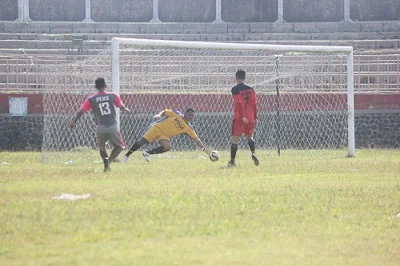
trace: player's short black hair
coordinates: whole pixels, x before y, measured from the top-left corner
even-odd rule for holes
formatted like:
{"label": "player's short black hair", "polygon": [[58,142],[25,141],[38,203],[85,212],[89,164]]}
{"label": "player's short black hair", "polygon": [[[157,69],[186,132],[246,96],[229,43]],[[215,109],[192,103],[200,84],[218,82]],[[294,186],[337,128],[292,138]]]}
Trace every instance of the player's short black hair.
{"label": "player's short black hair", "polygon": [[192,108],[187,108],[185,112],[194,112],[196,111]]}
{"label": "player's short black hair", "polygon": [[100,78],[102,77],[98,78],[95,80],[95,86],[97,89],[101,89],[105,88],[106,84],[104,78]]}
{"label": "player's short black hair", "polygon": [[236,73],[236,77],[241,80],[244,80],[246,76],[246,74],[244,70],[240,69],[238,69]]}

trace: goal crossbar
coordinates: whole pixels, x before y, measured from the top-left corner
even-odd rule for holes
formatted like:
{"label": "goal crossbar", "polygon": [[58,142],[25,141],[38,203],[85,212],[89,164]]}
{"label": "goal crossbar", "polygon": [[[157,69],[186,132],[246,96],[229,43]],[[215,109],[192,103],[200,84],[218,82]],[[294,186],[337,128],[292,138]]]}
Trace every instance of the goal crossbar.
{"label": "goal crossbar", "polygon": [[114,37],[112,40],[112,45],[126,44],[146,46],[161,47],[177,47],[181,48],[204,49],[246,50],[267,50],[305,52],[339,52],[348,53],[353,52],[353,46],[323,46],[301,45],[280,45],[260,44],[238,43],[229,43],[211,42],[189,41],[177,41],[145,39],[123,38]]}

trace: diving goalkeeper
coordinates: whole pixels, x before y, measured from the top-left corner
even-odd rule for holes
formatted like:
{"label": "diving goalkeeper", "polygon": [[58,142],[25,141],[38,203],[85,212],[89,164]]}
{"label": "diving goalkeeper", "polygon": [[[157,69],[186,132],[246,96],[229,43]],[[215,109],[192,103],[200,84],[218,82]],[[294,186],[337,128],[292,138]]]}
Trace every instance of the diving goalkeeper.
{"label": "diving goalkeeper", "polygon": [[184,114],[177,110],[165,109],[155,116],[158,120],[151,124],[146,133],[137,141],[133,145],[126,154],[122,160],[122,163],[125,164],[131,154],[143,146],[158,140],[160,146],[148,151],[143,151],[142,155],[147,162],[150,162],[150,155],[155,154],[160,154],[171,150],[171,137],[181,134],[188,134],[200,149],[209,155],[211,150],[206,148],[206,147],[199,138],[190,123],[194,119],[195,112],[192,108],[188,108]]}

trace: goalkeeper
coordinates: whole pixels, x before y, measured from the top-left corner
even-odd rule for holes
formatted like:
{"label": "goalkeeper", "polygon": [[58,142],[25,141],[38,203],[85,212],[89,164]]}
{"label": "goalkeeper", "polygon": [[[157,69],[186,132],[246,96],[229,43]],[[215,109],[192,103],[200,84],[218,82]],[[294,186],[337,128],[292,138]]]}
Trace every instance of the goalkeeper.
{"label": "goalkeeper", "polygon": [[197,135],[190,123],[195,115],[195,111],[191,108],[188,108],[184,114],[177,110],[166,109],[153,117],[159,119],[151,124],[147,131],[140,140],[136,141],[126,154],[122,160],[122,164],[126,163],[130,155],[144,145],[157,141],[159,142],[160,146],[148,151],[143,151],[143,156],[146,161],[150,163],[150,155],[163,153],[171,150],[171,137],[181,134],[185,134],[189,135],[199,148],[209,155],[211,151],[205,147]]}

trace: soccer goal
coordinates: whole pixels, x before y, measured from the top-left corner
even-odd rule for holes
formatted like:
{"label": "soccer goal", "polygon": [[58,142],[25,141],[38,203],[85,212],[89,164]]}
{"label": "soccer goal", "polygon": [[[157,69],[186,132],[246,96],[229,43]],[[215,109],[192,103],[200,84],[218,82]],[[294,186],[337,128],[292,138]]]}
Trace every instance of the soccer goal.
{"label": "soccer goal", "polygon": [[[120,94],[126,105],[133,110],[133,114],[120,114],[120,123],[125,142],[130,145],[143,134],[153,119],[153,115],[166,108],[185,110],[190,107],[196,110],[196,116],[193,125],[201,139],[209,146],[219,150],[228,150],[230,146],[232,107],[231,89],[235,84],[235,73],[238,68],[246,71],[246,84],[254,88],[258,96],[258,123],[254,136],[258,149],[276,150],[278,155],[293,150],[317,151],[335,149],[347,150],[348,156],[355,157],[354,110],[353,65],[353,48],[344,46],[267,45],[261,44],[172,41],[121,38],[112,38],[112,48],[96,56],[81,61],[63,65],[61,70],[53,70],[49,80],[50,85],[45,101],[46,112],[43,148],[44,158],[48,152],[69,151],[84,147],[95,147],[93,122],[89,116],[83,119],[74,133],[68,132],[59,124],[66,123],[65,118],[72,115],[71,110],[76,111],[80,104],[89,94],[94,93],[93,82],[96,77],[103,76],[109,83],[109,89]],[[173,141],[173,149],[180,151],[195,150],[195,145],[185,136],[178,136]],[[61,88],[66,84],[73,84],[73,90],[66,91]],[[56,72],[70,73],[62,78]],[[60,104],[66,104],[64,108],[60,108]]]}

